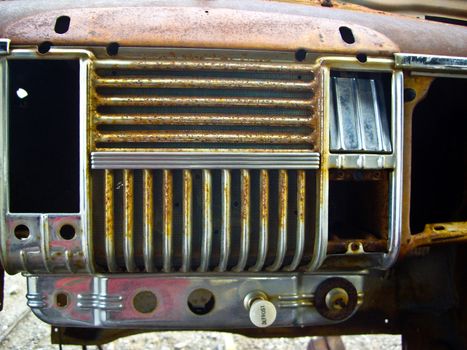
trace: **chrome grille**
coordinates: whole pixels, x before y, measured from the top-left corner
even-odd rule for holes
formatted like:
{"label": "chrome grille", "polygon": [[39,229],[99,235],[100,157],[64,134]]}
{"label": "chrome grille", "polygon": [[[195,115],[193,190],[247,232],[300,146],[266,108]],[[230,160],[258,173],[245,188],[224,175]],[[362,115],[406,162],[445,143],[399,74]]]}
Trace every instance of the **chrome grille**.
{"label": "chrome grille", "polygon": [[93,208],[95,261],[102,270],[113,272],[122,271],[129,272],[220,271],[293,271],[301,266],[305,267],[311,261],[315,234],[314,222],[316,181],[314,171],[296,170],[168,170],[125,170],[94,170]]}
{"label": "chrome grille", "polygon": [[318,122],[315,116],[316,102],[314,91],[316,83],[315,75],[316,67],[308,64],[255,62],[246,60],[228,61],[207,59],[195,61],[170,60],[148,61],[101,60],[93,61],[92,86],[92,143],[93,151],[114,150],[168,149],[221,148],[301,150],[316,151]]}

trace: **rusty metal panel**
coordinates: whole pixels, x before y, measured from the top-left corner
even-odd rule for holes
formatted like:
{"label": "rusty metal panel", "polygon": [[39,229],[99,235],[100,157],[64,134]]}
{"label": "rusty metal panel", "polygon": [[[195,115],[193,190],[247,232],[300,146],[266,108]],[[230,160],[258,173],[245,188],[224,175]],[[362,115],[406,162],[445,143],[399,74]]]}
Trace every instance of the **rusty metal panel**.
{"label": "rusty metal panel", "polygon": [[173,59],[145,60],[98,60],[93,63],[91,102],[93,151],[127,150],[165,148],[219,148],[266,149],[297,149],[315,151],[319,148],[317,107],[318,65],[307,63],[299,64],[292,61],[278,62],[248,59],[220,60],[213,55],[194,60]]}

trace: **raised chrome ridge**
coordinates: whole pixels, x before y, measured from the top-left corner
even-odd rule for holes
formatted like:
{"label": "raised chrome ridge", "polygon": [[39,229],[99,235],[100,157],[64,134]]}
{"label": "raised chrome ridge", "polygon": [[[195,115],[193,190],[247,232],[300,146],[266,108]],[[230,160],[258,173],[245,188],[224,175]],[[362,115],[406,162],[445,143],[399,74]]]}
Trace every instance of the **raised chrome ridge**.
{"label": "raised chrome ridge", "polygon": [[0,38],[0,55],[8,55],[10,52],[10,46],[11,40],[9,39],[4,38]]}
{"label": "raised chrome ridge", "polygon": [[330,90],[332,100],[330,104],[330,131],[331,151],[338,152],[383,152],[387,153],[391,152],[390,132],[387,121],[387,113],[384,100],[384,93],[380,79],[370,78],[364,78],[356,76],[344,77],[346,76],[332,76]]}
{"label": "raised chrome ridge", "polygon": [[394,155],[363,154],[329,154],[329,168],[346,169],[394,169],[396,165],[396,159]]}
{"label": "raised chrome ridge", "polygon": [[454,71],[455,72],[467,72],[467,58],[463,57],[447,56],[441,56],[427,55],[404,53],[395,53],[395,68],[414,70],[424,70],[444,72]]}
{"label": "raised chrome ridge", "polygon": [[[247,310],[242,307],[246,296],[253,291],[262,291],[277,308],[277,317],[272,327],[281,327],[323,325],[337,323],[322,317],[313,306],[314,293],[319,284],[329,278],[338,276],[346,279],[354,285],[360,297],[363,296],[364,275],[348,273],[336,275],[332,274],[266,273],[259,275],[255,273],[244,273],[240,274],[216,274],[204,275],[182,274],[135,274],[89,275],[30,275],[27,279],[28,291],[27,295],[28,303],[35,315],[45,322],[58,326],[70,326],[116,328],[177,329],[191,329],[195,323],[199,329],[226,329],[252,327]],[[198,315],[191,312],[187,305],[187,300],[190,293],[199,288],[207,289],[214,295],[215,301],[213,309],[205,315]],[[154,311],[147,313],[138,312],[133,305],[134,297],[141,291],[152,292],[158,302]],[[65,307],[57,307],[56,302],[57,294],[65,294],[69,304]]]}
{"label": "raised chrome ridge", "polygon": [[223,152],[131,152],[91,152],[91,165],[92,169],[163,169],[277,169],[319,169],[320,157],[319,153],[304,152],[290,153],[245,153]]}

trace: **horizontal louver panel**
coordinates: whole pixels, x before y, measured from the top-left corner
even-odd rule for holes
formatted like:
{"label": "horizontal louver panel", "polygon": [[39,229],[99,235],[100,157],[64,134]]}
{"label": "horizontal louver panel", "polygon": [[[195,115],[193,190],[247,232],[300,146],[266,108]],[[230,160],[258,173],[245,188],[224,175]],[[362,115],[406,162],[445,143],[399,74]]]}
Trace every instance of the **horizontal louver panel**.
{"label": "horizontal louver panel", "polygon": [[318,125],[315,115],[315,67],[307,64],[286,63],[272,63],[249,61],[224,61],[207,59],[198,61],[127,61],[99,60],[94,63],[92,78],[93,150],[130,150],[175,148],[180,149],[217,149],[222,148],[298,150],[316,151]]}

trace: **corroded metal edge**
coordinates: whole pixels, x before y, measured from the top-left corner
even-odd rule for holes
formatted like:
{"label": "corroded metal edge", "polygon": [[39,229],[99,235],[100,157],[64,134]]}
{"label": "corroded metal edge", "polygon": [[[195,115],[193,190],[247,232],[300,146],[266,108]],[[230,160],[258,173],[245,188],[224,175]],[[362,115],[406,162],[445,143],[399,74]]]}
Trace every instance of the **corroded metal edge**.
{"label": "corroded metal edge", "polygon": [[212,153],[196,152],[91,152],[91,168],[96,169],[207,169],[276,169],[280,168],[289,169],[319,169],[320,156],[319,153],[254,153],[210,152]]}

